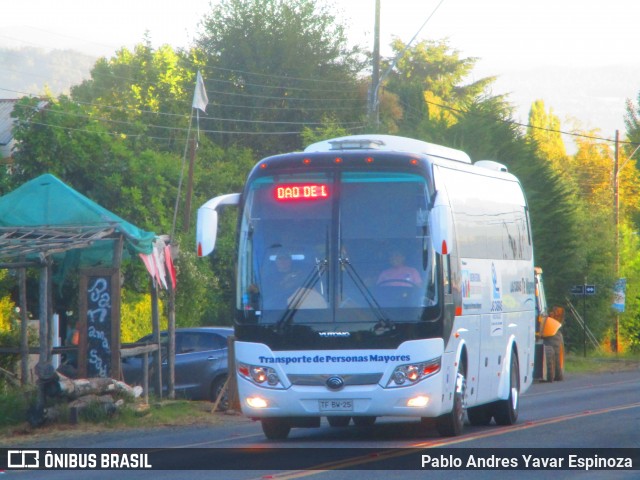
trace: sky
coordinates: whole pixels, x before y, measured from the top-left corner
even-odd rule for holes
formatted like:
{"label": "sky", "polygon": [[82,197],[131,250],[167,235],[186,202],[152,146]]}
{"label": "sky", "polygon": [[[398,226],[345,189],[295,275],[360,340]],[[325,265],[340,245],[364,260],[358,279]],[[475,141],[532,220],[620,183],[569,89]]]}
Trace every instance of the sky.
{"label": "sky", "polygon": [[[459,51],[462,57],[478,57],[473,77],[498,76],[493,93],[508,93],[524,120],[531,102],[540,97],[565,123],[565,118],[582,120],[584,128],[599,128],[611,137],[615,129],[623,129],[624,99],[637,99],[640,88],[640,56],[635,51],[640,43],[640,30],[636,27],[640,12],[640,0],[400,0],[381,0],[381,42],[383,55],[390,55],[389,43],[395,36],[407,43],[420,31],[415,41],[448,39],[450,47]],[[19,0],[10,2],[5,0],[0,13],[0,47],[71,48],[94,55],[110,55],[123,46],[130,47],[141,41],[147,30],[154,45],[167,43],[175,47],[187,47],[200,31],[199,22],[210,9],[211,0]],[[335,12],[345,18],[353,42],[372,49],[375,0],[333,0]]]}

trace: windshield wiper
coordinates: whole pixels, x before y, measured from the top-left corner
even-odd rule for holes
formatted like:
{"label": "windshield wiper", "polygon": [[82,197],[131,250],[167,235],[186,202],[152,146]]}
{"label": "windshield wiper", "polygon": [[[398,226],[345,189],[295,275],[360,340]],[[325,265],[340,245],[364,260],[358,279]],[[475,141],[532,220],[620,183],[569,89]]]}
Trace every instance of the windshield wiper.
{"label": "windshield wiper", "polygon": [[379,335],[395,329],[395,324],[387,317],[372,293],[366,285],[353,266],[348,258],[339,257],[339,262],[340,264],[347,272],[362,295],[373,311],[378,320],[373,329],[374,332]]}
{"label": "windshield wiper", "polygon": [[322,260],[316,259],[316,262],[300,287],[296,290],[291,299],[288,303],[286,312],[283,315],[274,325],[274,331],[281,332],[290,323],[298,308],[304,301],[321,278],[327,268],[328,261],[326,258]]}

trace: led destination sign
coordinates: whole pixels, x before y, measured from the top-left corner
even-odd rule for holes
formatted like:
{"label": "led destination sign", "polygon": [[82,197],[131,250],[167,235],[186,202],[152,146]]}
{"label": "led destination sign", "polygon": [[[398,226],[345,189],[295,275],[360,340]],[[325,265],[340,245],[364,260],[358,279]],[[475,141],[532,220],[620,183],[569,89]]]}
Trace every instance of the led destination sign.
{"label": "led destination sign", "polygon": [[314,200],[325,199],[329,198],[329,189],[327,184],[287,184],[276,186],[274,192],[276,201]]}

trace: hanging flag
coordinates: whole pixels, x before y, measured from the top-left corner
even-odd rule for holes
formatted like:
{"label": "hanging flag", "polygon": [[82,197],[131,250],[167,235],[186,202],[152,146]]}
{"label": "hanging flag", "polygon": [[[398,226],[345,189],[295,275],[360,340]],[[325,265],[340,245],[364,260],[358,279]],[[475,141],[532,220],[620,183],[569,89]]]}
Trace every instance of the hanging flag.
{"label": "hanging flag", "polygon": [[164,256],[164,248],[163,250],[164,243],[154,242],[153,247],[152,256],[155,264],[156,270],[156,277],[158,284],[166,290],[168,286],[166,282],[166,274]]}
{"label": "hanging flag", "polygon": [[206,107],[208,104],[208,99],[203,79],[199,70],[197,76],[193,99],[192,108],[198,109],[205,113],[206,113]]}
{"label": "hanging flag", "polygon": [[171,247],[167,244],[164,249],[166,266],[172,284],[172,288],[175,290],[176,286],[176,272],[171,253]]}
{"label": "hanging flag", "polygon": [[617,311],[621,313],[625,311],[626,284],[626,278],[621,278],[616,281],[614,288],[614,298],[612,307]]}
{"label": "hanging flag", "polygon": [[157,276],[157,270],[154,259],[152,254],[144,254],[140,253],[139,256],[141,258],[151,277],[155,283]]}

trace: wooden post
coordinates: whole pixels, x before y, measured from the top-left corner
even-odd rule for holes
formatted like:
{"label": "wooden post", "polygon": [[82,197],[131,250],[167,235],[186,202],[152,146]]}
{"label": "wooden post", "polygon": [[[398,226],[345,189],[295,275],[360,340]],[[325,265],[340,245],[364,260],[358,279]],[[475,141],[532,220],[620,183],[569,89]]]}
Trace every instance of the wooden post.
{"label": "wooden post", "polygon": [[240,407],[238,390],[237,379],[235,372],[236,371],[235,358],[235,336],[231,335],[227,337],[228,353],[228,370],[227,389],[229,410],[240,411]]}
{"label": "wooden post", "polygon": [[53,315],[53,310],[52,267],[51,269],[52,260],[47,262],[45,269],[47,276],[47,285],[46,289],[47,301],[46,300],[47,308],[47,314],[46,314],[48,338],[47,351],[47,363],[51,365],[53,370],[53,354],[52,350],[54,342]]}
{"label": "wooden post", "polygon": [[23,387],[29,383],[29,356],[28,333],[28,321],[26,287],[26,267],[19,268],[19,300],[21,324],[21,338],[20,342],[21,360],[21,383]]}
{"label": "wooden post", "polygon": [[171,399],[175,399],[175,355],[176,351],[175,334],[176,327],[175,310],[175,291],[170,278],[168,283],[169,297],[168,320],[168,349],[167,353],[168,369],[168,397]]}
{"label": "wooden post", "polygon": [[151,296],[152,318],[152,322],[153,342],[158,345],[159,349],[153,360],[153,369],[154,373],[152,381],[154,388],[155,394],[158,399],[162,399],[162,349],[160,343],[160,326],[159,317],[158,294],[157,287],[155,279],[151,278]]}
{"label": "wooden post", "polygon": [[148,370],[149,366],[149,355],[147,351],[143,355],[143,388],[144,400],[145,404],[149,404],[149,374]]}
{"label": "wooden post", "polygon": [[39,294],[39,359],[36,368],[38,379],[38,386],[37,401],[36,405],[37,415],[44,414],[45,396],[45,382],[53,376],[53,366],[47,361],[49,354],[49,342],[48,321],[47,317],[48,313],[48,299],[49,261],[46,257],[40,271]]}
{"label": "wooden post", "polygon": [[112,266],[115,270],[114,277],[116,284],[112,286],[112,308],[113,312],[112,339],[112,345],[113,357],[111,377],[116,379],[123,380],[121,365],[120,351],[121,321],[121,265],[124,241],[124,237],[121,233],[114,242],[114,246]]}

